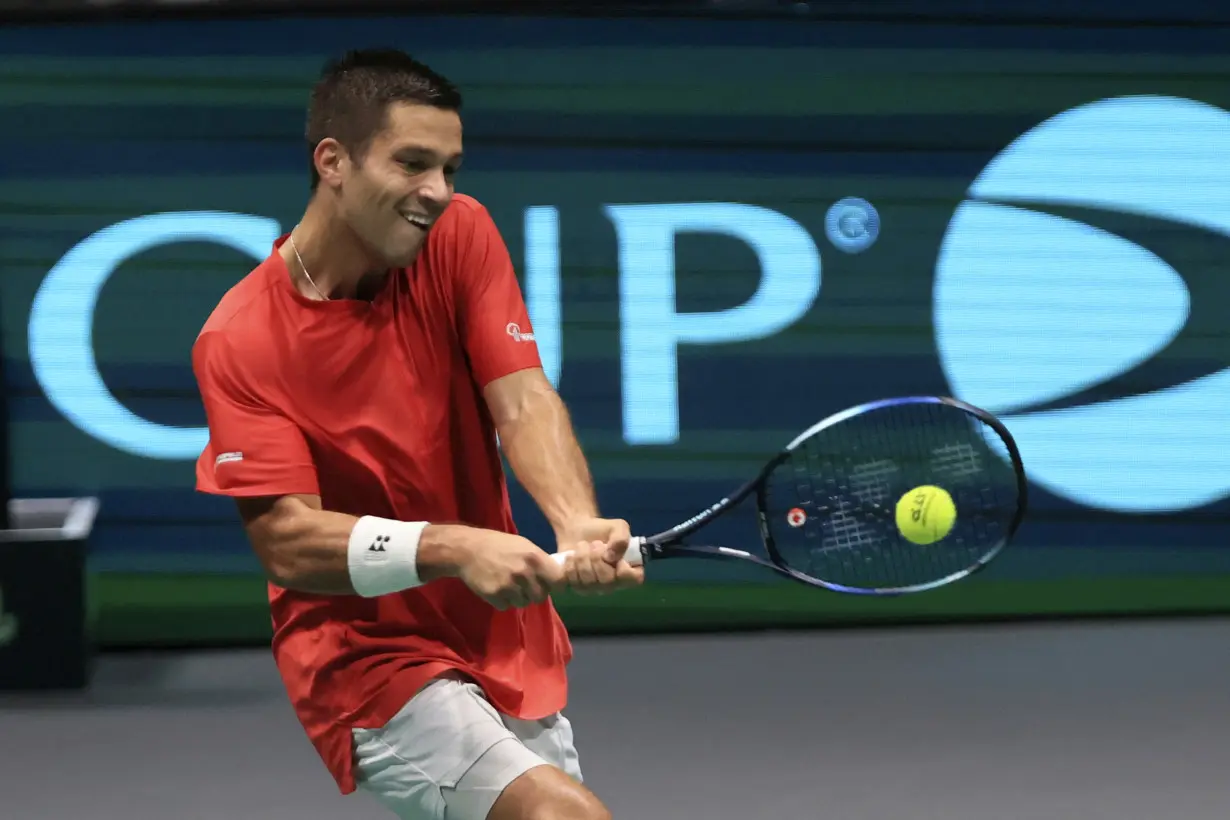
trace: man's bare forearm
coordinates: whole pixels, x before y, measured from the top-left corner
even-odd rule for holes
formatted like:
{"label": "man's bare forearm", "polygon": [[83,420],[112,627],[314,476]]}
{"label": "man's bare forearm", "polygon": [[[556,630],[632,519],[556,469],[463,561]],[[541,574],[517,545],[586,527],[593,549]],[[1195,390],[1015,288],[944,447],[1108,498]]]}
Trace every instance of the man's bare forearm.
{"label": "man's bare forearm", "polygon": [[527,391],[516,414],[505,420],[499,429],[501,445],[517,479],[535,501],[553,528],[558,538],[567,538],[573,522],[598,516],[598,510],[592,479],[585,457],[575,434],[569,414],[561,398],[548,386]]}
{"label": "man's bare forearm", "polygon": [[[354,594],[349,567],[349,538],[359,517],[313,508],[303,504],[292,504],[281,510],[271,512],[249,526],[250,537],[270,579],[283,588],[324,595]],[[429,525],[423,531],[417,547],[417,571],[424,582],[457,574],[476,533],[472,528],[455,525]]]}

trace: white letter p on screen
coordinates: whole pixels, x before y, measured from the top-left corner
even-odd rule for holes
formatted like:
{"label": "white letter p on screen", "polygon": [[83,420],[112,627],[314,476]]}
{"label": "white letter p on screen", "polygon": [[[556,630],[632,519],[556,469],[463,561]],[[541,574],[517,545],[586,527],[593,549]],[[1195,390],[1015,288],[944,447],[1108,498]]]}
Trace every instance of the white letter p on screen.
{"label": "white letter p on screen", "polygon": [[[740,342],[769,337],[804,317],[820,293],[820,255],[809,233],[798,223],[775,210],[739,203],[677,203],[605,206],[605,211],[617,229],[619,256],[623,434],[628,445],[671,444],[679,438],[678,346]],[[674,237],[685,232],[718,234],[736,238],[753,248],[761,270],[758,288],[747,302],[725,310],[706,313],[677,313],[676,306]]]}

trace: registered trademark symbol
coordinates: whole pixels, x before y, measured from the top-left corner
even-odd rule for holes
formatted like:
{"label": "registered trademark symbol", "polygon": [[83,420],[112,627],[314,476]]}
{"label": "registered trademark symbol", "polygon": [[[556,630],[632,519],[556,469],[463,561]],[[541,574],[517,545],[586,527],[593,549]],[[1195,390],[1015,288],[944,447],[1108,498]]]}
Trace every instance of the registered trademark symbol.
{"label": "registered trademark symbol", "polygon": [[878,238],[880,227],[880,217],[874,206],[866,200],[856,197],[846,197],[833,204],[827,212],[825,220],[825,232],[831,243],[838,249],[851,254],[859,253],[874,245]]}

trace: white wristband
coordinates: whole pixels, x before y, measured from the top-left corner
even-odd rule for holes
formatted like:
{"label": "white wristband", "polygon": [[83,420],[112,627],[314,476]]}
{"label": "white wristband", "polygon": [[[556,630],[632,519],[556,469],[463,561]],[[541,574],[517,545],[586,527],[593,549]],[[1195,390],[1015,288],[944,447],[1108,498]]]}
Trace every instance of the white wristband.
{"label": "white wristband", "polygon": [[417,551],[420,537],[428,522],[403,522],[365,515],[359,519],[353,528],[348,543],[348,568],[352,585],[360,596],[371,598],[419,586],[423,583],[419,575],[417,564]]}

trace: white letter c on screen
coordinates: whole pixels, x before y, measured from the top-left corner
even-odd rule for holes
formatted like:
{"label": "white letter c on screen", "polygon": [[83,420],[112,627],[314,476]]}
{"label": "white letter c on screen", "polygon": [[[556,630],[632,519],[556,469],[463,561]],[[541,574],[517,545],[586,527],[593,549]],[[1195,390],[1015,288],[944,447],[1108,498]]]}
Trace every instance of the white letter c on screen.
{"label": "white letter c on screen", "polygon": [[76,427],[113,447],[138,456],[169,460],[196,459],[208,441],[208,429],[173,427],[152,422],[129,411],[108,390],[98,370],[92,343],[93,317],[101,289],[115,269],[128,258],[156,246],[187,241],[206,241],[228,246],[260,260],[266,258],[281,229],[275,219],[235,213],[202,211],[152,214],[121,222],[96,232],[72,248],[46,275],[33,301],[28,326],[29,359],[35,376],[50,403]]}

